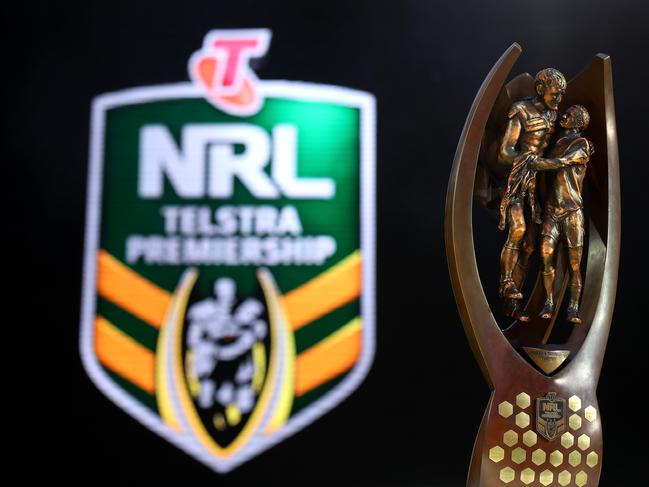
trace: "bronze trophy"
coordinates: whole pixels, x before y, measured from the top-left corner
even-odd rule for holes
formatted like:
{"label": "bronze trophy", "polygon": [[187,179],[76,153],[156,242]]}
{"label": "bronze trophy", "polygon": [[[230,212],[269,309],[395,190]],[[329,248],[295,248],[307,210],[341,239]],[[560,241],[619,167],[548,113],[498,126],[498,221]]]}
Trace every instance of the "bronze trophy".
{"label": "bronze trophy", "polygon": [[[611,322],[616,290],[620,244],[620,197],[617,142],[610,57],[599,53],[581,74],[568,83],[557,69],[543,69],[534,77],[526,73],[505,82],[522,49],[514,43],[491,69],[474,100],[459,141],[448,186],[445,227],[446,244],[451,280],[462,321],[473,351],[492,392],[475,442],[466,486],[598,486],[602,463],[602,428],[596,391]],[[501,275],[498,287],[504,314],[512,324],[500,329],[483,290],[476,261],[472,225],[473,198],[493,214],[505,236],[500,258]],[[533,262],[538,261],[538,273],[529,293],[525,293],[525,280]],[[567,298],[566,313],[561,312],[561,303]],[[582,259],[586,269],[582,285]]]}

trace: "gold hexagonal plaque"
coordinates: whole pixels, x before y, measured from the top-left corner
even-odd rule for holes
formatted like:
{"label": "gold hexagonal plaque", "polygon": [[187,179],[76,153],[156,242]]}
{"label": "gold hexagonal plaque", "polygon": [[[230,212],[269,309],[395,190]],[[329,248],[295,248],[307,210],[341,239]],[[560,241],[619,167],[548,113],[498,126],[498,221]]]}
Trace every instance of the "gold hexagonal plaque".
{"label": "gold hexagonal plaque", "polygon": [[569,425],[571,429],[576,430],[580,429],[582,425],[582,421],[580,416],[576,414],[574,414],[570,416],[569,421]]}
{"label": "gold hexagonal plaque", "polygon": [[498,463],[504,459],[505,453],[503,449],[499,446],[495,446],[489,450],[489,457],[494,463]]}
{"label": "gold hexagonal plaque", "polygon": [[509,483],[513,481],[515,477],[515,473],[513,469],[509,467],[506,467],[500,470],[500,480],[505,483]]}
{"label": "gold hexagonal plaque", "polygon": [[579,451],[575,450],[576,451],[572,451],[569,455],[569,464],[574,467],[575,467],[581,464],[582,459],[581,454]]}
{"label": "gold hexagonal plaque", "polygon": [[518,447],[512,451],[511,458],[514,463],[519,464],[520,464],[526,460],[526,456],[527,456],[526,450],[523,449],[519,447]]}
{"label": "gold hexagonal plaque", "polygon": [[520,480],[526,485],[528,485],[535,481],[535,471],[529,468],[527,468],[520,472]]}
{"label": "gold hexagonal plaque", "polygon": [[558,481],[560,485],[564,487],[569,485],[571,481],[572,477],[571,473],[569,471],[565,470],[558,475]]}
{"label": "gold hexagonal plaque", "polygon": [[558,450],[554,450],[550,455],[550,462],[553,466],[557,467],[561,465],[563,462],[563,453]]}
{"label": "gold hexagonal plaque", "polygon": [[516,416],[516,425],[520,428],[527,428],[530,424],[530,415],[526,413],[518,413]]}
{"label": "gold hexagonal plaque", "polygon": [[539,466],[546,462],[546,452],[540,448],[535,450],[532,454],[532,461],[535,465]]}
{"label": "gold hexagonal plaque", "polygon": [[567,432],[561,436],[561,444],[564,448],[568,449],[572,447],[574,444],[574,437],[571,433]]}
{"label": "gold hexagonal plaque", "polygon": [[596,420],[597,416],[597,411],[593,406],[589,406],[585,409],[584,414],[585,418],[590,422],[592,422]]}
{"label": "gold hexagonal plaque", "polygon": [[515,446],[518,442],[518,435],[515,431],[511,430],[509,430],[503,434],[503,440],[504,444],[510,447]]}
{"label": "gold hexagonal plaque", "polygon": [[541,471],[539,478],[539,482],[544,486],[546,486],[551,485],[554,479],[554,475],[552,471],[546,469],[542,473]]}
{"label": "gold hexagonal plaque", "polygon": [[575,476],[575,483],[578,487],[582,487],[586,485],[588,477],[586,473],[587,472],[581,471]]}
{"label": "gold hexagonal plaque", "polygon": [[534,446],[537,442],[537,434],[533,431],[529,430],[523,434],[523,442],[526,446],[530,447]]}
{"label": "gold hexagonal plaque", "polygon": [[590,448],[590,445],[591,441],[589,436],[584,434],[582,434],[578,439],[578,447],[583,451],[585,451]]}
{"label": "gold hexagonal plaque", "polygon": [[530,415],[526,413],[518,413],[516,416],[516,425],[520,428],[527,428],[530,424]]}
{"label": "gold hexagonal plaque", "polygon": [[520,428],[525,428],[529,426],[530,422],[530,418],[528,414],[524,412],[521,412],[516,415],[516,421],[515,419],[516,425]]}
{"label": "gold hexagonal plaque", "polygon": [[522,392],[516,396],[516,404],[519,408],[524,409],[528,408],[529,407],[531,403],[531,399],[529,395],[524,392]]}
{"label": "gold hexagonal plaque", "polygon": [[498,409],[499,414],[503,417],[506,418],[510,417],[513,413],[513,405],[507,401],[504,401],[499,404]]}
{"label": "gold hexagonal plaque", "polygon": [[599,457],[597,453],[596,452],[592,452],[587,455],[586,459],[586,463],[589,467],[594,468],[598,463]]}
{"label": "gold hexagonal plaque", "polygon": [[568,401],[568,405],[571,410],[575,412],[579,411],[581,408],[581,400],[578,396],[574,395],[570,397]]}

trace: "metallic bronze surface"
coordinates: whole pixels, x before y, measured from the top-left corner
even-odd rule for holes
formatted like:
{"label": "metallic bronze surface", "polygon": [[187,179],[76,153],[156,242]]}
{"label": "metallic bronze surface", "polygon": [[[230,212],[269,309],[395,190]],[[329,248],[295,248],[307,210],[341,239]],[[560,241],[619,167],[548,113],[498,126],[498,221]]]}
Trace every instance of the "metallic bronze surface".
{"label": "metallic bronze surface", "polygon": [[571,352],[564,350],[548,350],[535,347],[522,347],[522,348],[528,356],[546,375],[550,375],[560,367],[569,356]]}
{"label": "metallic bronze surface", "polygon": [[[509,168],[501,162],[509,156],[502,132],[514,102],[539,95],[533,76],[525,73],[505,82],[522,49],[514,43],[496,63],[485,79],[473,103],[460,138],[448,186],[445,227],[446,245],[451,279],[460,315],[473,352],[492,391],[490,399],[476,438],[467,481],[467,486],[529,485],[594,486],[598,484],[602,462],[602,431],[596,390],[609,331],[615,296],[620,244],[620,201],[617,145],[610,57],[599,54],[583,72],[566,85],[562,106],[582,105],[590,111],[590,124],[584,134],[595,149],[587,162],[588,200],[585,205],[588,224],[586,268],[579,314],[582,324],[568,328],[567,338],[556,344],[549,343],[553,328],[566,324],[557,321],[556,312],[546,319],[539,316],[547,297],[540,271],[527,301],[520,299],[510,286],[503,294],[507,300],[505,310],[515,321],[501,332],[484,294],[476,263],[472,224],[473,197],[497,217],[501,215],[501,188],[494,182],[508,180]],[[565,401],[565,431],[548,439],[539,433],[536,400],[548,397],[548,392]],[[519,293],[529,268],[529,259],[540,246],[538,233],[526,231],[523,239],[518,241],[519,258],[510,275]],[[555,250],[557,257],[552,288],[554,309],[559,309],[571,276],[568,253],[560,244]],[[564,363],[550,371],[535,367],[522,347],[569,353]],[[544,147],[527,158],[530,172],[539,171],[532,164],[566,164],[566,150],[560,151],[550,158]],[[531,137],[525,141],[528,149],[538,143]],[[552,175],[561,170],[555,167],[543,172]],[[529,128],[541,130],[541,123],[533,122]],[[511,205],[506,202],[506,215]]]}

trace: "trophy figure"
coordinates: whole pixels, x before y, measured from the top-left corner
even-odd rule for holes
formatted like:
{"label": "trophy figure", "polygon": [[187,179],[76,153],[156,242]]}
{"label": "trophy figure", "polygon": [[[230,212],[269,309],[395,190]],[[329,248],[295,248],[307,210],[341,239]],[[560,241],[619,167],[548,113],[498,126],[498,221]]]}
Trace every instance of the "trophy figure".
{"label": "trophy figure", "polygon": [[[445,234],[450,274],[459,312],[473,351],[492,392],[474,446],[466,486],[475,487],[550,485],[585,487],[598,485],[602,464],[602,429],[596,390],[611,322],[615,297],[620,245],[620,200],[618,158],[610,58],[599,53],[582,73],[570,82],[555,68],[542,69],[535,77],[525,73],[505,82],[522,49],[514,43],[500,58],[485,79],[470,110],[456,152],[447,195]],[[477,268],[472,227],[473,198],[494,215],[498,226],[505,234],[500,258],[501,274],[498,289],[508,326],[500,328],[485,296]],[[536,280],[525,285],[526,277],[538,262]],[[583,280],[581,270],[584,251],[587,256]],[[566,300],[565,314],[561,305]]]}

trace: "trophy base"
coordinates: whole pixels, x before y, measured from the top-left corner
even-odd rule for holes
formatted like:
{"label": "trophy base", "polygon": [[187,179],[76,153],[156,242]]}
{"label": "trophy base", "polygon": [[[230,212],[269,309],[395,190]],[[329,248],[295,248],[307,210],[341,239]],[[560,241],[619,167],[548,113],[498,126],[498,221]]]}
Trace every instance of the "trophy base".
{"label": "trophy base", "polygon": [[598,406],[594,392],[567,387],[549,378],[537,387],[501,389],[494,391],[481,425],[475,444],[467,487],[482,487],[544,485],[575,486],[582,487],[598,485],[601,469],[602,437]]}

